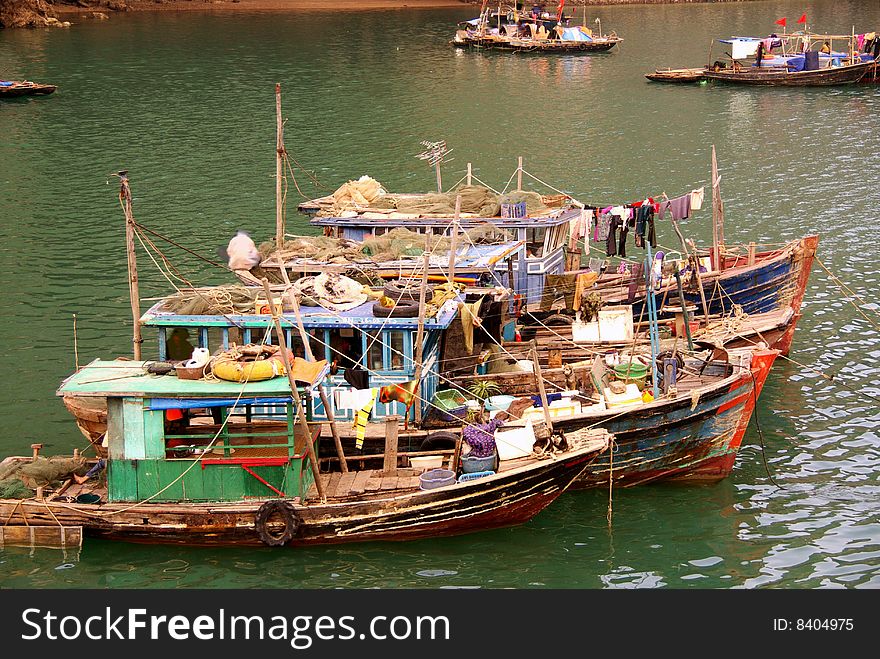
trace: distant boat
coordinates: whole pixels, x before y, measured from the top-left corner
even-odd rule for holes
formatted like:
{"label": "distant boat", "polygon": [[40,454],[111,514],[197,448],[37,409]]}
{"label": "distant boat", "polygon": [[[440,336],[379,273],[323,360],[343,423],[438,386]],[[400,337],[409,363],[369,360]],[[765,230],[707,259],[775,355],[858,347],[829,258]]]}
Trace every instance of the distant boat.
{"label": "distant boat", "polygon": [[699,81],[704,79],[705,68],[690,68],[674,69],[666,68],[664,69],[656,69],[653,73],[645,74],[645,76],[648,80],[661,82],[684,83],[690,83]]}
{"label": "distant boat", "polygon": [[0,80],[0,98],[4,98],[17,97],[29,95],[47,95],[53,93],[57,88],[57,86],[32,82],[33,81],[4,81]]}
{"label": "distant boat", "polygon": [[460,23],[451,44],[456,47],[470,47],[479,49],[524,52],[537,52],[592,53],[608,51],[623,40],[613,32],[609,34],[596,34],[585,25],[570,25],[570,19],[562,14],[561,8],[558,14],[545,13],[541,15],[522,12],[513,8],[500,10],[487,9],[484,2],[483,10],[478,18]]}

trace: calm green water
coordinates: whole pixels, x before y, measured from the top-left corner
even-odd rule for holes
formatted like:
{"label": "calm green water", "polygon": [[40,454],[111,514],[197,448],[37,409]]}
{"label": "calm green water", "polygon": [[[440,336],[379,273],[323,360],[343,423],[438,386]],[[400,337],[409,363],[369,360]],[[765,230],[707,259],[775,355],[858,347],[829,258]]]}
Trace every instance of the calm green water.
{"label": "calm green water", "polygon": [[[703,64],[712,36],[768,33],[777,17],[808,13],[812,28],[839,33],[880,26],[877,2],[789,2],[601,8],[588,13],[627,39],[618,52],[588,58],[459,53],[446,46],[455,22],[472,17],[472,9],[296,15],[130,14],[65,30],[0,32],[0,75],[57,83],[54,96],[0,104],[0,362],[2,370],[0,457],[25,452],[32,441],[64,453],[84,442],[53,391],[74,366],[73,313],[77,314],[79,362],[131,349],[122,219],[110,173],[126,167],[131,173],[136,216],[143,224],[210,257],[240,227],[263,239],[274,235],[274,82],[283,84],[288,149],[328,189],[366,173],[393,189],[415,191],[431,188],[434,174],[416,157],[421,140],[446,139],[455,152],[443,175],[451,185],[471,160],[480,179],[502,187],[523,155],[526,169],[589,203],[623,202],[666,191],[671,197],[706,183],[711,143],[718,147],[729,241],[782,242],[815,230],[822,234],[819,257],[866,302],[863,318],[817,265],[811,278],[791,358],[835,376],[832,382],[785,362],[775,367],[758,407],[768,463],[780,490],[768,479],[754,425],[730,479],[713,486],[648,486],[614,492],[614,528],[606,527],[607,492],[569,493],[525,527],[451,539],[302,550],[210,550],[137,546],[89,540],[80,552],[0,550],[0,586],[201,587],[833,587],[880,587],[880,465],[876,368],[880,353],[877,247],[880,236],[880,87],[792,90],[657,85],[641,76],[656,67]],[[229,281],[229,275],[170,247],[167,254],[187,277],[202,284]],[[141,255],[142,295],[163,295],[170,286]],[[685,226],[701,242],[712,238],[706,210]],[[669,228],[658,227],[660,241],[674,244]],[[299,176],[304,193],[318,192]]]}

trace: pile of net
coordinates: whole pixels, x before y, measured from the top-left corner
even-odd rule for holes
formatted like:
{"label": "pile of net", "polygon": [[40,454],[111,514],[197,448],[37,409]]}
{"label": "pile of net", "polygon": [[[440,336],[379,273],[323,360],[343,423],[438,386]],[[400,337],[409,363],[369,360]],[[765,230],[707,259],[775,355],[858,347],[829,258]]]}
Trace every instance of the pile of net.
{"label": "pile of net", "polygon": [[450,217],[454,215],[457,195],[461,196],[460,213],[465,216],[488,217],[501,217],[501,204],[525,202],[528,216],[539,216],[548,213],[552,207],[558,207],[565,197],[546,197],[531,191],[517,191],[499,195],[484,186],[462,185],[448,192],[419,195],[398,195],[386,193],[379,183],[368,177],[362,177],[359,181],[346,183],[333,194],[331,202],[323,204],[316,216],[321,217],[344,217],[358,212],[381,211],[391,211],[416,217],[423,216],[443,216]]}
{"label": "pile of net", "polygon": [[[332,264],[361,263],[380,263],[421,256],[425,250],[426,240],[425,235],[402,227],[398,227],[378,236],[368,236],[361,242],[326,236],[300,236],[285,241],[280,250],[276,250],[273,242],[263,243],[259,248],[265,265],[267,261],[277,263],[279,258],[285,263],[300,259],[318,261]],[[460,232],[456,242],[460,246],[467,245],[498,244],[512,240],[509,233],[487,223]],[[451,243],[449,236],[431,235],[428,239],[428,250],[437,255],[448,253]],[[257,277],[267,276],[273,269],[259,266],[250,271]]]}
{"label": "pile of net", "polygon": [[259,289],[249,288],[242,285],[225,285],[210,288],[185,290],[166,298],[160,310],[182,315],[232,315],[244,313],[253,313]]}
{"label": "pile of net", "polygon": [[0,498],[28,498],[34,495],[35,488],[59,484],[74,474],[84,475],[88,469],[86,459],[82,457],[59,456],[47,458],[39,457],[33,462],[14,461],[0,466]]}

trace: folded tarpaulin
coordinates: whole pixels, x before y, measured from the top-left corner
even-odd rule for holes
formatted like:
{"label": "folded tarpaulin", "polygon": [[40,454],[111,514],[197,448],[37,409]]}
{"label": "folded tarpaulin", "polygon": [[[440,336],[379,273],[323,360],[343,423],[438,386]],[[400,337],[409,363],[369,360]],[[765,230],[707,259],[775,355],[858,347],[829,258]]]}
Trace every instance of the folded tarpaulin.
{"label": "folded tarpaulin", "polygon": [[578,27],[571,27],[569,28],[564,28],[562,34],[562,40],[567,41],[578,41],[589,42],[594,40]]}
{"label": "folded tarpaulin", "polygon": [[744,59],[751,56],[754,56],[761,41],[757,39],[738,38],[726,39],[718,40],[722,43],[726,43],[731,45],[731,55],[732,59]]}
{"label": "folded tarpaulin", "polygon": [[14,85],[16,83],[9,81],[0,81],[0,87],[10,87]]}
{"label": "folded tarpaulin", "polygon": [[286,404],[292,402],[292,397],[263,397],[259,398],[222,398],[202,399],[150,398],[149,410],[188,409],[215,407],[226,407],[236,405],[253,405]]}

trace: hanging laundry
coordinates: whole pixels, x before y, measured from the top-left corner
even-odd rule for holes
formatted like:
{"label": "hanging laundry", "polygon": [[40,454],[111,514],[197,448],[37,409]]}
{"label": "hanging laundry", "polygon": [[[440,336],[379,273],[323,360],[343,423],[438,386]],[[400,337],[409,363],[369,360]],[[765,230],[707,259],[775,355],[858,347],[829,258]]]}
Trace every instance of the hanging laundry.
{"label": "hanging laundry", "polygon": [[370,390],[371,394],[369,400],[357,413],[353,425],[356,432],[356,447],[359,451],[363,448],[366,426],[371,412],[375,403],[375,396],[378,391],[377,387]]}
{"label": "hanging laundry", "polygon": [[624,223],[618,215],[610,215],[612,219],[609,228],[609,233],[606,242],[606,256],[611,257],[617,255],[617,249],[618,245],[616,232]]}
{"label": "hanging laundry", "polygon": [[660,221],[664,220],[665,214],[671,206],[671,201],[667,199],[659,202],[656,212]]}
{"label": "hanging laundry", "polygon": [[585,208],[581,210],[581,214],[570,222],[570,244],[578,240],[585,238],[589,235],[590,231],[593,214],[593,210]]}
{"label": "hanging laundry", "polygon": [[369,372],[359,365],[356,367],[345,369],[343,373],[344,380],[356,390],[364,390],[369,388]]}
{"label": "hanging laundry", "polygon": [[865,41],[866,35],[864,34],[860,34],[858,35],[857,36],[857,44],[858,52],[862,52],[862,49]]}
{"label": "hanging laundry", "polygon": [[478,301],[469,304],[465,303],[461,304],[460,309],[460,314],[465,345],[468,354],[473,354],[473,328],[481,325],[479,314],[481,305],[483,298],[481,297]]}
{"label": "hanging laundry", "polygon": [[617,255],[622,258],[626,258],[626,242],[629,229],[628,220],[622,222],[618,244]]}
{"label": "hanging laundry", "polygon": [[731,57],[735,60],[747,58],[754,55],[761,41],[757,40],[733,39],[731,42]]}
{"label": "hanging laundry", "polygon": [[673,219],[678,220],[688,219],[690,211],[690,194],[687,194],[680,197],[670,200],[670,211],[672,214]]}
{"label": "hanging laundry", "polygon": [[704,197],[704,187],[699,188],[691,191],[690,196],[690,210],[699,210],[701,209]]}
{"label": "hanging laundry", "polygon": [[594,234],[594,242],[602,242],[607,241],[613,216],[608,213],[603,213],[598,216],[596,227]]}
{"label": "hanging laundry", "polygon": [[545,274],[544,283],[540,304],[540,311],[550,311],[553,305],[560,297],[564,298],[565,309],[573,309],[574,305],[575,294],[577,286],[577,275],[573,273],[571,274]]}

